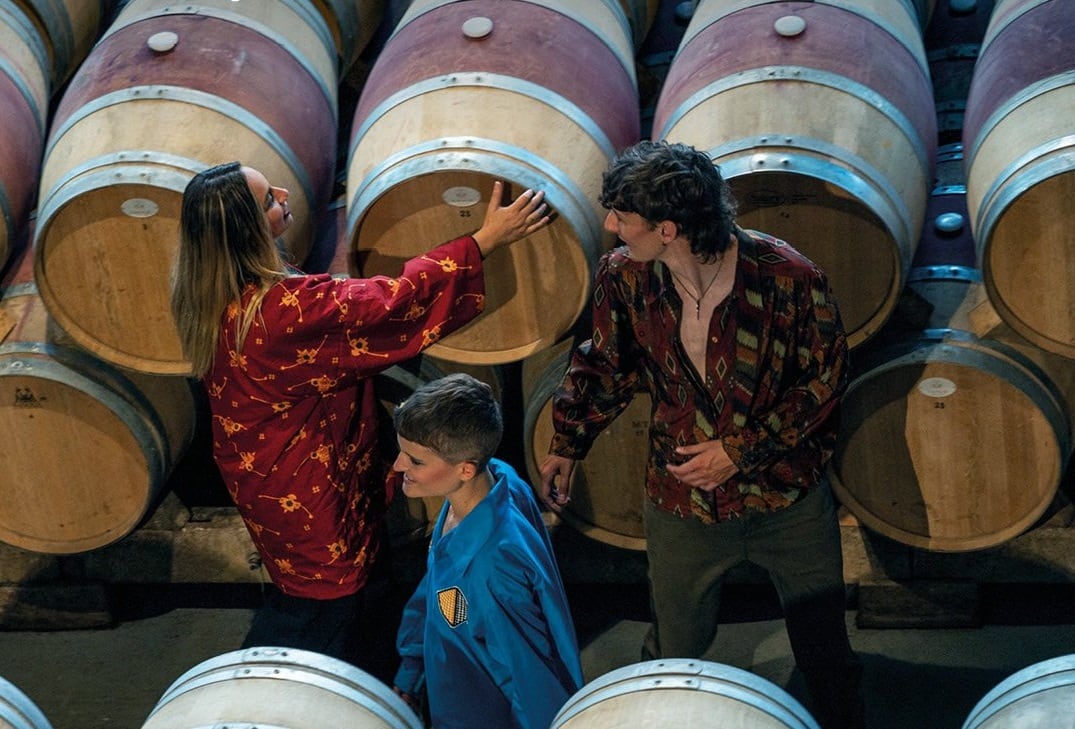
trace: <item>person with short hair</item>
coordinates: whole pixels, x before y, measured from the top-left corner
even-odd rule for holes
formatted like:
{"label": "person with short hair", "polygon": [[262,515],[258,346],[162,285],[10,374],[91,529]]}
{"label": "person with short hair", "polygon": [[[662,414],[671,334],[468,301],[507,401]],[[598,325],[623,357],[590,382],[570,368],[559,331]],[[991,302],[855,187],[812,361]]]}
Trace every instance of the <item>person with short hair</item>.
{"label": "person with short hair", "polygon": [[431,536],[426,572],[405,609],[398,636],[401,665],[394,682],[395,690],[414,706],[420,706],[424,691],[433,725],[439,729],[547,729],[557,712],[582,685],[582,669],[572,617],[547,529],[533,493],[512,466],[494,456],[503,435],[502,413],[489,385],[460,372],[424,384],[395,409],[393,418],[400,452],[393,467],[403,474],[403,492],[411,497],[445,497]]}

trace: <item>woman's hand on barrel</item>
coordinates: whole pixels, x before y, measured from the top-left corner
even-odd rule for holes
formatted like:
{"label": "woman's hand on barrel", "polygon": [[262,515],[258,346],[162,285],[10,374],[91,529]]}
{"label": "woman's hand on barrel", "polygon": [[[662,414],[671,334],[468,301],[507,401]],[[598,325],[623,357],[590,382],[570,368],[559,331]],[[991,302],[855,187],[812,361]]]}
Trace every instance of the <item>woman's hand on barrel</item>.
{"label": "woman's hand on barrel", "polygon": [[571,477],[577,461],[564,456],[548,455],[539,467],[541,482],[539,488],[541,501],[553,511],[559,513],[564,506],[570,502]]}
{"label": "woman's hand on barrel", "polygon": [[498,248],[523,238],[548,225],[551,220],[548,206],[544,201],[544,192],[527,189],[507,205],[502,205],[505,186],[502,181],[496,180],[494,185],[482,227],[473,235],[484,258]]}

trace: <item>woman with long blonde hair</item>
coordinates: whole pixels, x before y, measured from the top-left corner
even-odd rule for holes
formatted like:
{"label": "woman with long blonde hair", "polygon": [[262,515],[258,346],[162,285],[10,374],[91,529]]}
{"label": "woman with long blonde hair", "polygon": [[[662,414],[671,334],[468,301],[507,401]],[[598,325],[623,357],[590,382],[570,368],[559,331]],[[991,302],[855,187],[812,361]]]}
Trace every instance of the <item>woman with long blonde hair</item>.
{"label": "woman with long blonde hair", "polygon": [[274,186],[258,171],[234,161],[205,170],[192,178],[184,192],[180,222],[180,247],[172,279],[171,306],[185,355],[206,388],[211,409],[214,459],[274,585],[244,641],[244,646],[271,645],[308,649],[347,660],[363,607],[363,593],[381,549],[383,516],[393,488],[389,478],[392,455],[379,435],[386,418],[372,384],[374,374],[411,357],[479,315],[484,303],[483,258],[494,250],[534,232],[550,222],[542,192],[527,190],[507,205],[501,205],[504,185],[496,181],[481,229],[406,262],[399,277],[336,278],[327,274],[302,274],[287,266],[275,241],[292,222],[287,190]]}

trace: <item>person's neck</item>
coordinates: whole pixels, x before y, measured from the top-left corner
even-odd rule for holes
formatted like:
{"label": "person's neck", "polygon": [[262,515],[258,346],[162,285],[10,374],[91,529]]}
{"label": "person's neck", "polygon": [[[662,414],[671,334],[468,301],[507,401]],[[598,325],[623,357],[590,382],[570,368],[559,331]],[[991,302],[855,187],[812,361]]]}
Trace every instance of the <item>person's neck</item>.
{"label": "person's neck", "polygon": [[446,497],[449,503],[448,519],[452,527],[460,522],[486,497],[491,489],[492,479],[489,469],[487,468],[468,481],[463,483],[460,488]]}

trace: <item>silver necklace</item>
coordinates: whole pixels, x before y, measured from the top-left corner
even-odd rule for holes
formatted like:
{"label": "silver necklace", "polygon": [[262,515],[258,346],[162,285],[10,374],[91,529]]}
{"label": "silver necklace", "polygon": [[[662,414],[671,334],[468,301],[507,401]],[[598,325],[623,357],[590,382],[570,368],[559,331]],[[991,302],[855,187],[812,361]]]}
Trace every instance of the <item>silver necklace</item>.
{"label": "silver necklace", "polygon": [[700,309],[701,301],[716,282],[720,274],[727,256],[726,255],[721,257],[720,263],[714,276],[698,297],[693,293],[682,278],[669,268],[669,271],[673,277],[679,284],[684,293],[694,301],[696,310],[696,318],[700,320]]}

